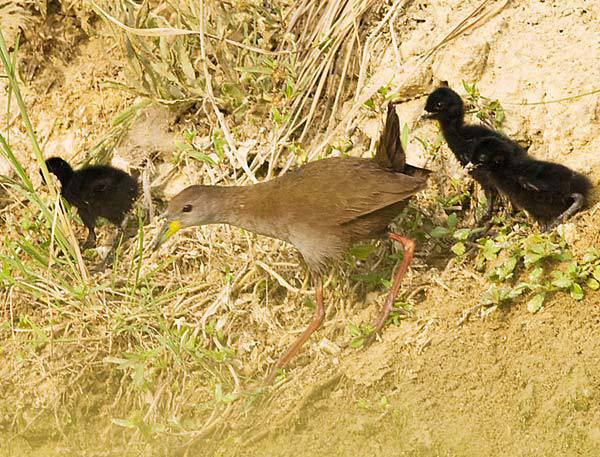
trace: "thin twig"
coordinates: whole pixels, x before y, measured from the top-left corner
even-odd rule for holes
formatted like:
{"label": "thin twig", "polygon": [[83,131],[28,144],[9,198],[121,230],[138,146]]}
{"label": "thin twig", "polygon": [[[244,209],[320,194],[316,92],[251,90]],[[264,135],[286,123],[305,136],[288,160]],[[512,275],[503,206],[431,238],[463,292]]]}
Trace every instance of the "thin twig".
{"label": "thin twig", "polygon": [[310,291],[307,291],[296,288],[289,284],[285,279],[266,264],[259,260],[255,260],[255,264],[264,270],[276,280],[281,286],[285,288],[291,292],[297,294],[306,295],[310,295],[314,294]]}

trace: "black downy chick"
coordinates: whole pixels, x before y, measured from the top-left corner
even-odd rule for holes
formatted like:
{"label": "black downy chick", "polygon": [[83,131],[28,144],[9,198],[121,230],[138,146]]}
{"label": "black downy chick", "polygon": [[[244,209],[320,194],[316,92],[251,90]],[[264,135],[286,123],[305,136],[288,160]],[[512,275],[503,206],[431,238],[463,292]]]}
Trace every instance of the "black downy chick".
{"label": "black downy chick", "polygon": [[491,184],[510,200],[517,207],[525,210],[539,223],[542,231],[551,230],[578,211],[585,203],[592,184],[587,177],[560,164],[537,160],[527,157],[516,158],[506,151],[507,146],[505,142],[494,137],[482,138],[472,149],[471,162],[466,168],[473,171],[481,170],[487,173]]}
{"label": "black downy chick", "polygon": [[[426,118],[438,120],[445,140],[458,161],[464,168],[471,160],[471,153],[476,143],[487,137],[495,138],[502,145],[502,150],[510,159],[525,158],[527,154],[519,144],[498,132],[482,125],[464,125],[464,103],[460,96],[454,91],[447,87],[440,87],[428,96],[425,107]],[[486,171],[482,169],[476,169],[471,172],[471,176],[480,184],[486,195],[487,205],[483,220],[489,219],[492,215],[494,202],[498,192],[491,183]]]}
{"label": "black downy chick", "polygon": [[83,248],[93,247],[96,243],[95,224],[98,217],[103,217],[119,227],[127,213],[131,210],[139,192],[138,185],[135,179],[127,173],[119,169],[109,166],[88,166],[75,171],[66,161],[58,157],[54,157],[45,161],[48,171],[56,176],[61,184],[61,194],[71,205],[76,207],[83,222],[88,229],[88,237]]}

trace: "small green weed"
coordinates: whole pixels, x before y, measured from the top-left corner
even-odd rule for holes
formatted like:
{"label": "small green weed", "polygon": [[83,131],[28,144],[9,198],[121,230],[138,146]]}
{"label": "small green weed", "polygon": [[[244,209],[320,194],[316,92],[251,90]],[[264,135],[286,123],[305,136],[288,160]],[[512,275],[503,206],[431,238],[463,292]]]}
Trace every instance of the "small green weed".
{"label": "small green weed", "polygon": [[359,399],[355,401],[358,407],[368,412],[382,413],[386,411],[390,407],[389,401],[385,395],[381,395],[378,399],[374,400],[364,399]]}
{"label": "small green weed", "polygon": [[210,165],[215,165],[220,161],[221,157],[216,153],[207,154],[201,150],[195,143],[195,139],[197,138],[197,130],[193,127],[184,132],[184,140],[176,145],[180,158],[187,155],[195,159]]}
{"label": "small green weed", "polygon": [[[509,303],[517,297],[528,295],[527,308],[531,313],[541,310],[548,295],[558,291],[568,292],[574,300],[581,300],[584,296],[584,287],[596,291],[600,286],[600,253],[592,247],[580,260],[576,260],[566,244],[556,233],[540,235],[517,236],[513,233],[509,235],[501,234],[492,239],[481,240],[478,245],[480,250],[478,262],[482,265],[487,263],[491,266],[488,276],[494,282],[482,297],[481,304],[494,308]],[[553,269],[554,266],[567,263],[564,269]],[[514,283],[517,277],[524,280]]]}
{"label": "small green weed", "polygon": [[488,98],[481,95],[475,83],[469,85],[466,81],[462,80],[463,86],[467,94],[467,101],[473,108],[475,115],[480,121],[489,126],[497,129],[501,128],[506,116],[503,108],[498,100]]}
{"label": "small green weed", "polygon": [[373,332],[373,328],[369,326],[359,326],[350,320],[348,320],[347,325],[347,331],[351,338],[350,347],[355,349],[363,347],[369,335]]}
{"label": "small green weed", "polygon": [[450,239],[453,243],[450,249],[455,255],[459,257],[465,254],[469,237],[482,232],[485,228],[458,228],[458,218],[456,213],[451,213],[448,217],[444,225],[439,225],[435,227],[429,232],[429,236],[435,239]]}

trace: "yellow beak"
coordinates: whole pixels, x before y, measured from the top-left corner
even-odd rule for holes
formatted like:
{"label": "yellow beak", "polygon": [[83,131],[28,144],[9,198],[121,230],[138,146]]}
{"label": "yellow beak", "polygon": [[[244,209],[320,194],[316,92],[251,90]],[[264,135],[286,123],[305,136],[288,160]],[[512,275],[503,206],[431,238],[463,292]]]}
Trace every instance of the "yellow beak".
{"label": "yellow beak", "polygon": [[181,229],[181,223],[178,221],[171,221],[165,223],[161,229],[154,242],[153,243],[153,249],[155,250],[177,232]]}

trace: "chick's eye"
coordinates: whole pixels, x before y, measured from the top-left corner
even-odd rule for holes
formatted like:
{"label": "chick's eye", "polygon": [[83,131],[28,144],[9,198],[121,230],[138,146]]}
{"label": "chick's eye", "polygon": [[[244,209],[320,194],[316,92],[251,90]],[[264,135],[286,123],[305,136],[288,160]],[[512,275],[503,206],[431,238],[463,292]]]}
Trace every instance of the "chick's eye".
{"label": "chick's eye", "polygon": [[442,101],[438,101],[437,103],[436,101],[436,107],[438,108],[442,108],[444,104]]}
{"label": "chick's eye", "polygon": [[191,204],[187,204],[182,208],[182,212],[187,213],[192,211],[192,206]]}

